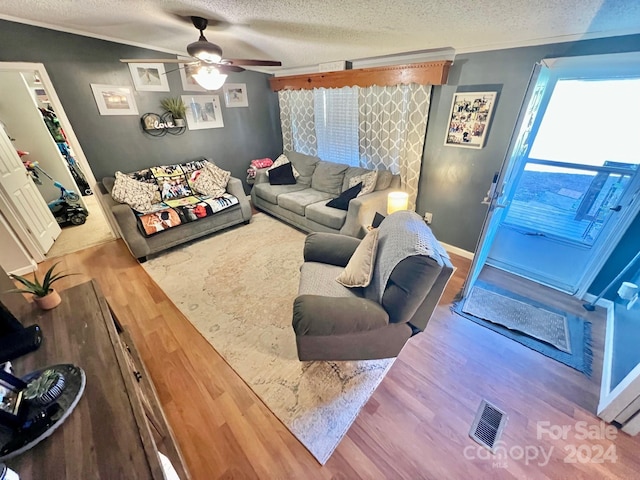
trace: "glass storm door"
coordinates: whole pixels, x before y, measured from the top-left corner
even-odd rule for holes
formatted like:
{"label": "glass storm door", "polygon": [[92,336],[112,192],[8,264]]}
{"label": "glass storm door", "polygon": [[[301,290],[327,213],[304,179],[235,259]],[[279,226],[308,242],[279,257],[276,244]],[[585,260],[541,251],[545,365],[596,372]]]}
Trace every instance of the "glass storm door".
{"label": "glass storm door", "polygon": [[551,77],[532,129],[529,133],[525,153],[516,159],[510,180],[506,187],[505,211],[495,233],[487,260],[488,264],[572,294],[585,291],[595,275],[594,268],[613,247],[612,242],[637,214],[639,209],[640,176],[638,172],[640,161],[640,151],[637,147],[637,133],[640,129],[640,77],[613,78],[600,75],[555,75]]}

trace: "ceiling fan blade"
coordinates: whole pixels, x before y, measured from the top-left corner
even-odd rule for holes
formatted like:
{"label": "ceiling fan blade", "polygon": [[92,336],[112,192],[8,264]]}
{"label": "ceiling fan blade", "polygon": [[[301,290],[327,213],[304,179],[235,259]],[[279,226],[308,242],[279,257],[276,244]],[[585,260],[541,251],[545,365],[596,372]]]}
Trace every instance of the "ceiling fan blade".
{"label": "ceiling fan blade", "polygon": [[184,69],[188,66],[184,65],[182,66],[181,66],[174,68],[165,71],[165,75],[169,73],[171,73],[175,71],[180,71],[178,70]]}
{"label": "ceiling fan blade", "polygon": [[262,60],[244,59],[224,59],[224,62],[228,64],[235,65],[258,66],[280,66],[283,64],[279,61]]}
{"label": "ceiling fan blade", "polygon": [[220,64],[216,66],[218,67],[217,68],[224,73],[233,72],[241,72],[245,71],[245,69],[239,66],[235,65],[230,65]]}
{"label": "ceiling fan blade", "polygon": [[120,62],[125,63],[169,63],[186,64],[191,64],[200,62],[196,59],[186,60],[177,59],[120,59]]}

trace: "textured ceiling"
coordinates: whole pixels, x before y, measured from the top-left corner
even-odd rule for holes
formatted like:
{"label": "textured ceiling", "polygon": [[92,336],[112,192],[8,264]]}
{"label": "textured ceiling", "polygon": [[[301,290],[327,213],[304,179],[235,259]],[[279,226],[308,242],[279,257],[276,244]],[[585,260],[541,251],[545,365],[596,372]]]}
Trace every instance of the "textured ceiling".
{"label": "textured ceiling", "polygon": [[23,0],[0,3],[0,17],[66,31],[183,54],[187,44],[196,40],[198,35],[191,23],[178,15],[197,15],[218,21],[218,25],[210,25],[205,34],[209,40],[222,46],[225,57],[281,60],[285,69],[338,60],[351,60],[398,53],[452,47],[459,51],[474,51],[525,45],[640,32],[640,2],[636,0],[411,0],[234,0]]}

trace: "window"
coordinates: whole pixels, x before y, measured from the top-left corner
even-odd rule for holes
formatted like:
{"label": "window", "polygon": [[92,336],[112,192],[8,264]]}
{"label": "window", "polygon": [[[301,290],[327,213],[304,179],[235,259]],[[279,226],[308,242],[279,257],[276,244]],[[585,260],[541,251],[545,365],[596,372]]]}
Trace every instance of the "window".
{"label": "window", "polygon": [[351,166],[359,166],[359,143],[358,94],[357,87],[346,87],[339,89],[314,89],[314,110],[318,157],[335,162],[347,164]]}

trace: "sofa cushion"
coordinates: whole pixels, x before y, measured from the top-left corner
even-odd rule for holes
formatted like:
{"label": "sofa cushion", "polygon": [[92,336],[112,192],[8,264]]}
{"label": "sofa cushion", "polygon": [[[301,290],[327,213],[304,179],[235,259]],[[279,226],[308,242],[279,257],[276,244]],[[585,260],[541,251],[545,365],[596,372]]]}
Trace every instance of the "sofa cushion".
{"label": "sofa cushion", "polygon": [[338,230],[343,226],[347,215],[347,211],[329,207],[326,204],[326,202],[322,201],[307,206],[305,210],[306,218],[320,224],[333,229]]}
{"label": "sofa cushion", "polygon": [[347,211],[349,206],[350,201],[358,196],[362,188],[362,183],[360,182],[348,189],[341,193],[338,197],[331,200],[326,204],[327,207],[334,208]]}
{"label": "sofa cushion", "polygon": [[331,297],[361,297],[361,292],[357,289],[350,289],[343,286],[334,280],[343,271],[342,267],[316,262],[304,262],[300,270],[300,279],[298,295],[315,295]]}
{"label": "sofa cushion", "polygon": [[320,161],[317,165],[311,179],[311,186],[313,189],[328,193],[335,195],[339,195],[342,191],[342,185],[344,181],[344,177],[345,173],[349,167],[347,165],[324,161]]}
{"label": "sofa cushion", "polygon": [[358,184],[363,185],[360,191],[357,195],[358,197],[372,192],[374,191],[376,184],[377,177],[378,171],[373,171],[365,174],[354,177],[349,180],[349,186],[350,188]]}
{"label": "sofa cushion", "polygon": [[289,193],[307,189],[307,186],[298,183],[294,185],[281,185],[273,186],[268,183],[261,183],[254,186],[253,190],[256,196],[272,204],[277,205],[278,203],[278,196],[284,193]]}
{"label": "sofa cushion", "polygon": [[279,206],[296,214],[303,216],[305,215],[305,210],[306,206],[321,201],[325,201],[331,198],[330,194],[310,188],[306,188],[306,189],[294,192],[280,194],[277,201]]}
{"label": "sofa cushion", "polygon": [[113,199],[121,203],[125,203],[135,210],[142,212],[147,212],[151,210],[155,192],[157,192],[157,186],[150,183],[138,181],[118,171],[115,174],[115,182],[111,194]]}
{"label": "sofa cushion", "polygon": [[286,151],[285,153],[290,161],[296,169],[300,175],[297,179],[297,182],[309,186],[311,183],[311,179],[317,165],[320,160],[318,157],[304,154],[292,151]]}
{"label": "sofa cushion", "polygon": [[292,185],[296,184],[296,180],[293,172],[293,168],[291,163],[288,162],[273,169],[269,173],[269,183],[272,185]]}
{"label": "sofa cushion", "polygon": [[346,287],[365,287],[370,284],[374,268],[378,242],[378,230],[375,229],[368,232],[359,245],[345,268],[335,280]]}
{"label": "sofa cushion", "polygon": [[375,190],[376,191],[384,190],[390,187],[392,181],[393,175],[390,171],[386,170],[379,170],[378,172]]}

